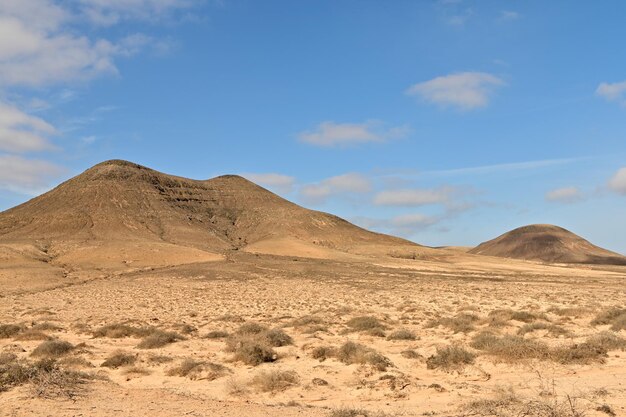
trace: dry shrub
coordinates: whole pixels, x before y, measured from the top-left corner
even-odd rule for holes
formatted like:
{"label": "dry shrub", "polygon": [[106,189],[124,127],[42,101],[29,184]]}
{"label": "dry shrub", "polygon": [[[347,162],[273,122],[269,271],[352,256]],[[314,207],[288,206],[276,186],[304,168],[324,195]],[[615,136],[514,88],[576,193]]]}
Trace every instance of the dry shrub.
{"label": "dry shrub", "polygon": [[60,340],[49,340],[42,343],[34,349],[31,355],[35,357],[58,358],[65,355],[71,352],[74,348],[74,346],[68,342]]}
{"label": "dry shrub", "polygon": [[267,327],[255,322],[248,322],[243,324],[237,329],[235,333],[239,335],[254,335],[262,333],[267,331],[268,329]]}
{"label": "dry shrub", "polygon": [[514,320],[529,323],[540,319],[542,320],[549,321],[546,315],[542,313],[534,313],[526,311],[516,311],[509,309],[497,309],[489,312],[487,319],[483,321],[491,327],[502,327],[508,325],[509,321]]}
{"label": "dry shrub", "polygon": [[188,358],[182,361],[178,366],[174,367],[167,371],[167,375],[172,376],[187,377],[191,379],[199,379],[204,374],[206,375],[201,379],[214,380],[224,375],[228,372],[228,368],[220,364],[203,361],[198,361],[194,359]]}
{"label": "dry shrub", "polygon": [[430,369],[441,369],[446,371],[462,369],[466,365],[471,364],[474,362],[476,355],[462,347],[457,345],[453,345],[442,348],[437,348],[436,354],[431,356],[426,360],[427,368]]}
{"label": "dry shrub", "polygon": [[148,349],[159,348],[178,341],[180,340],[184,340],[183,336],[175,332],[169,331],[157,330],[142,339],[142,340],[137,346],[137,348],[144,349]]}
{"label": "dry shrub", "polygon": [[622,314],[613,320],[613,322],[611,326],[611,330],[615,331],[626,330],[626,314]]}
{"label": "dry shrub", "polygon": [[384,329],[385,327],[378,319],[372,316],[358,316],[360,317],[355,317],[349,320],[346,324],[352,331],[370,331],[374,329]]}
{"label": "dry shrub", "polygon": [[231,377],[226,381],[225,387],[228,394],[235,396],[239,396],[239,397],[247,395],[249,391],[245,383],[239,379]]}
{"label": "dry shrub", "polygon": [[591,322],[592,325],[605,325],[612,324],[618,320],[625,320],[626,316],[626,309],[622,308],[615,307],[605,310],[597,315]]}
{"label": "dry shrub", "polygon": [[370,413],[367,410],[358,408],[338,408],[331,411],[328,417],[370,417]]}
{"label": "dry shrub", "polygon": [[452,317],[445,317],[437,319],[430,320],[425,326],[427,328],[432,328],[436,327],[441,326],[445,327],[451,330],[455,333],[468,333],[474,330],[474,324],[479,321],[479,317],[473,314],[462,313]]}
{"label": "dry shrub", "polygon": [[197,332],[197,328],[189,324],[183,323],[179,323],[174,325],[173,324],[172,328],[181,333],[185,335],[189,335],[193,333]]}
{"label": "dry shrub", "polygon": [[503,417],[518,417],[522,416],[531,417],[586,417],[586,411],[579,403],[580,398],[572,395],[558,395],[553,388],[548,392],[532,397],[525,397],[517,395],[512,389],[498,389],[493,398],[483,399],[473,401],[461,408],[460,416],[477,416],[490,417],[494,416]]}
{"label": "dry shrub", "polygon": [[251,384],[257,387],[261,392],[272,392],[281,391],[299,384],[299,377],[297,373],[293,371],[273,370],[264,370],[256,374],[252,379]]}
{"label": "dry shrub", "polygon": [[527,333],[533,332],[539,330],[547,330],[548,334],[554,337],[561,336],[565,336],[570,334],[570,332],[560,326],[549,323],[541,322],[535,322],[533,323],[528,323],[519,328],[517,333],[519,336],[523,336]]}
{"label": "dry shrub", "polygon": [[411,331],[406,329],[401,329],[391,333],[387,338],[389,340],[415,340],[416,338],[415,334]]}
{"label": "dry shrub", "polygon": [[0,362],[0,392],[5,391],[13,387],[26,384],[30,384],[36,396],[47,398],[53,398],[64,397],[73,399],[81,392],[81,388],[91,377],[85,373],[61,369],[54,359],[44,359],[34,363],[23,361],[19,361],[14,355],[8,356],[3,356]]}
{"label": "dry shrub", "polygon": [[225,331],[215,330],[217,331],[211,331],[204,336],[205,338],[210,339],[216,339],[225,338],[229,336],[229,333]]}
{"label": "dry shrub", "polygon": [[15,336],[21,332],[25,330],[25,328],[23,325],[13,324],[0,324],[0,339],[10,338]]}
{"label": "dry shrub", "polygon": [[226,344],[227,351],[233,352],[233,360],[242,362],[248,365],[255,366],[265,362],[274,362],[277,358],[277,354],[273,349],[266,341],[257,339],[250,336],[235,336],[228,337]]}
{"label": "dry shrub", "polygon": [[135,376],[139,377],[140,376],[144,376],[148,375],[152,372],[151,371],[145,368],[140,367],[136,366],[133,366],[126,368],[123,373],[125,375],[130,377]]}
{"label": "dry shrub", "polygon": [[604,333],[595,336],[582,343],[568,346],[561,346],[552,348],[542,342],[531,340],[518,336],[505,335],[500,337],[487,332],[483,332],[474,337],[471,344],[473,348],[484,351],[505,361],[512,362],[529,359],[549,360],[564,364],[580,363],[585,364],[596,362],[602,362],[607,355],[608,350],[626,347],[626,341],[612,334]]}
{"label": "dry shrub", "polygon": [[43,340],[47,340],[51,339],[48,335],[40,331],[35,330],[31,329],[29,329],[22,332],[16,336],[14,340],[25,341]]}
{"label": "dry shrub", "polygon": [[40,322],[42,323],[33,324],[31,327],[32,330],[43,331],[55,331],[62,330],[62,327],[53,323],[49,322]]}
{"label": "dry shrub", "polygon": [[106,325],[99,328],[93,332],[93,336],[97,338],[103,337],[112,338],[139,337],[137,338],[146,337],[155,332],[160,330],[150,326],[140,327],[141,328],[134,327],[121,323],[115,323],[113,324]]}
{"label": "dry shrub", "polygon": [[324,361],[329,358],[332,357],[336,356],[336,350],[334,347],[326,346],[319,346],[314,348],[311,352],[311,354],[312,358],[320,360],[320,362]]}
{"label": "dry shrub", "polygon": [[277,347],[285,346],[293,344],[293,339],[282,330],[280,329],[271,329],[263,332],[260,336],[265,339],[270,346]]}
{"label": "dry shrub", "polygon": [[591,310],[587,308],[583,307],[565,307],[561,308],[555,307],[550,307],[547,311],[553,314],[564,317],[574,317],[578,318],[590,314]]}
{"label": "dry shrub", "polygon": [[325,324],[325,320],[318,316],[311,315],[307,315],[294,320],[289,323],[286,327],[305,327],[317,325],[321,325]]}
{"label": "dry shrub", "polygon": [[510,362],[527,359],[545,359],[549,357],[550,350],[548,346],[542,342],[531,340],[518,336],[505,335],[501,337],[489,332],[481,332],[472,339],[470,346],[475,349],[484,351],[501,359]]}
{"label": "dry shrub", "polygon": [[336,358],[340,361],[346,364],[365,364],[370,365],[379,371],[384,371],[389,367],[393,366],[392,362],[386,357],[380,354],[374,350],[363,345],[349,341],[340,347],[336,352]]}
{"label": "dry shrub", "polygon": [[401,356],[407,359],[417,359],[422,358],[422,355],[421,355],[415,351],[410,349],[400,352]]}
{"label": "dry shrub", "polygon": [[101,367],[106,367],[115,369],[120,367],[125,366],[133,365],[137,359],[136,355],[131,354],[126,352],[120,352],[116,352],[109,356],[101,365]]}

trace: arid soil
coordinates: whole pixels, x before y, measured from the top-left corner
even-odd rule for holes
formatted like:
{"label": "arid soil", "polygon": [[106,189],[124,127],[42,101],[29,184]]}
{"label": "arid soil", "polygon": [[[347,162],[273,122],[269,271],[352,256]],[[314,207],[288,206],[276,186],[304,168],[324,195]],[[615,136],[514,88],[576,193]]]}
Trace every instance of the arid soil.
{"label": "arid soil", "polygon": [[[222,260],[95,274],[84,279],[64,278],[54,287],[36,286],[29,290],[2,287],[0,302],[0,349],[5,373],[11,363],[35,369],[35,364],[47,358],[56,362],[54,371],[37,370],[21,382],[6,383],[0,395],[0,415],[100,416],[111,415],[154,416],[277,416],[435,415],[440,416],[478,415],[581,416],[626,415],[626,269],[555,266],[485,257],[481,258],[452,251],[446,259],[432,260],[372,257],[355,260],[287,257],[231,251]],[[69,342],[65,349],[51,347],[51,342]]]}

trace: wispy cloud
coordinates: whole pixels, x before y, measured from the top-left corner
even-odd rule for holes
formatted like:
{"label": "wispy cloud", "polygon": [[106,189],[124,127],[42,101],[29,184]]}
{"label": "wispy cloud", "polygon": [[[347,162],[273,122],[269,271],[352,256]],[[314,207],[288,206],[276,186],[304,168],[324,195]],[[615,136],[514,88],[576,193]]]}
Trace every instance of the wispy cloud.
{"label": "wispy cloud", "polygon": [[458,108],[462,110],[470,110],[487,106],[494,90],[502,86],[506,83],[501,79],[491,74],[479,72],[463,72],[444,76],[437,77],[427,81],[415,84],[405,91],[408,95],[421,97],[425,101],[446,107],[450,106]]}
{"label": "wispy cloud", "polygon": [[611,190],[619,194],[626,196],[626,166],[618,170],[612,177],[609,181],[608,185]]}
{"label": "wispy cloud", "polygon": [[569,187],[565,187],[552,190],[546,193],[545,198],[547,201],[552,202],[564,203],[569,204],[573,203],[578,202],[584,199],[584,195],[579,188],[571,186]]}
{"label": "wispy cloud", "polygon": [[372,182],[366,177],[357,173],[348,173],[342,175],[331,177],[323,180],[318,183],[305,185],[300,188],[299,193],[300,198],[307,203],[312,204],[319,204],[324,202],[330,197],[335,195],[358,194],[362,194],[369,193],[372,189]]}
{"label": "wispy cloud", "polygon": [[449,201],[450,195],[454,192],[454,188],[450,187],[442,187],[433,189],[413,189],[387,190],[379,192],[374,198],[374,204],[382,206],[419,206],[445,203]]}
{"label": "wispy cloud", "polygon": [[411,130],[406,126],[386,128],[384,123],[375,120],[371,120],[363,123],[337,123],[330,121],[321,123],[312,131],[301,132],[297,137],[302,141],[314,145],[326,147],[345,146],[373,142],[384,142],[392,139],[405,137]]}
{"label": "wispy cloud", "polygon": [[241,175],[251,181],[282,193],[288,193],[292,192],[296,180],[294,177],[275,173],[245,173]]}
{"label": "wispy cloud", "polygon": [[11,191],[29,195],[36,195],[46,190],[52,182],[65,172],[63,168],[49,162],[40,160],[21,158],[23,157],[8,155],[0,155],[0,189],[10,190]]}
{"label": "wispy cloud", "polygon": [[56,133],[56,129],[51,125],[42,119],[25,113],[17,108],[9,104],[0,102],[0,150],[17,153],[32,152],[36,152],[55,149],[48,139],[49,136]]}
{"label": "wispy cloud", "polygon": [[509,10],[502,10],[499,15],[498,20],[502,22],[511,21],[519,19],[521,16],[520,12]]}
{"label": "wispy cloud", "polygon": [[565,158],[561,159],[551,159],[497,164],[469,167],[441,170],[437,170],[425,171],[415,175],[418,176],[455,176],[478,175],[487,175],[502,172],[514,172],[530,170],[536,170],[542,168],[569,164],[581,161],[588,158]]}
{"label": "wispy cloud", "polygon": [[609,101],[617,102],[622,105],[626,105],[626,81],[621,81],[623,82],[609,83],[603,82],[597,87],[596,91],[596,95],[605,99]]}
{"label": "wispy cloud", "polygon": [[79,0],[83,14],[89,18],[93,23],[104,26],[109,26],[118,23],[123,20],[134,19],[153,21],[165,18],[169,18],[173,12],[189,9],[201,2],[197,0]]}

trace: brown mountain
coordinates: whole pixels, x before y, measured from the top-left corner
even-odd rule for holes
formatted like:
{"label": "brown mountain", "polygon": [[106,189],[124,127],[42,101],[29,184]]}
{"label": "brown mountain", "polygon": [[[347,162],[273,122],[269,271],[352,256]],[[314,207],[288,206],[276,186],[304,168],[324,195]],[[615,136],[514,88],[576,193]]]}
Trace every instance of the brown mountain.
{"label": "brown mountain", "polygon": [[0,214],[0,243],[23,244],[32,243],[60,262],[91,264],[94,268],[110,262],[143,265],[179,263],[213,258],[228,250],[244,250],[285,255],[299,255],[315,257],[327,257],[334,253],[360,253],[377,252],[388,247],[408,246],[414,250],[421,247],[405,240],[364,230],[336,216],[300,207],[239,176],[228,175],[206,180],[194,180],[168,175],[127,161],[111,160],[97,165],[42,195]]}
{"label": "brown mountain", "polygon": [[576,263],[626,265],[626,257],[594,245],[577,235],[563,228],[552,225],[530,225],[515,229],[492,240],[482,243],[468,253],[509,258],[558,263]]}

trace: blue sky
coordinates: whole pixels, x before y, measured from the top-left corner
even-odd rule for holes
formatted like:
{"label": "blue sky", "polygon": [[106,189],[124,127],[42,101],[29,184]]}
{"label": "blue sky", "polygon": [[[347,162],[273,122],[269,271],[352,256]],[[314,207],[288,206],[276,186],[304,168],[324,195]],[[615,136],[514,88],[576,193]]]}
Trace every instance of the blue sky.
{"label": "blue sky", "polygon": [[239,173],[300,204],[339,215],[361,225],[430,245],[473,245],[526,223],[558,224],[606,247],[626,254],[626,60],[623,54],[625,2],[609,1],[598,4],[563,1],[410,1],[96,0],[3,0],[0,4],[0,210],[21,203],[101,161],[120,157],[169,173],[199,179],[230,173]]}

